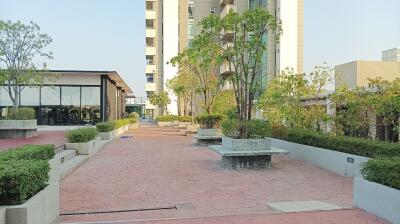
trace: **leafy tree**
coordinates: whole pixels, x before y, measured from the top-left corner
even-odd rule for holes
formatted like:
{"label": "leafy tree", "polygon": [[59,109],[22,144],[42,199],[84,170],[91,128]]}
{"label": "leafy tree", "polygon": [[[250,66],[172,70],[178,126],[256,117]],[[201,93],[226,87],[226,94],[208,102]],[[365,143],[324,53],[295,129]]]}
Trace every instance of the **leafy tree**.
{"label": "leafy tree", "polygon": [[[181,62],[178,69],[178,75],[171,79],[167,81],[167,87],[174,92],[177,96],[179,100],[178,110],[179,114],[183,114],[184,116],[188,116],[190,111],[192,112],[191,114],[193,115],[193,105],[196,92],[196,82],[195,78],[191,72],[189,64],[186,62]],[[187,58],[182,58],[182,60],[187,60]],[[183,106],[183,112],[181,109]]]}
{"label": "leafy tree", "polygon": [[[52,55],[51,52],[46,52],[45,49],[52,41],[48,35],[40,32],[40,27],[36,24],[32,22],[27,25],[23,24],[19,21],[14,23],[10,21],[5,22],[0,20],[0,68],[2,71],[0,74],[0,84],[4,84],[3,88],[7,91],[15,109],[17,109],[21,92],[26,85],[38,84],[42,84],[44,80],[42,73],[38,71],[33,61],[36,56],[52,59]],[[47,66],[44,64],[43,69]]]}
{"label": "leafy tree", "polygon": [[234,92],[233,90],[223,90],[225,91],[220,91],[217,96],[215,102],[213,106],[213,112],[217,114],[225,114],[229,111],[233,109],[236,109],[236,101],[235,97]]}
{"label": "leafy tree", "polygon": [[266,51],[265,37],[268,32],[277,32],[277,41],[282,30],[280,22],[266,10],[261,8],[252,10],[248,10],[241,14],[231,10],[224,18],[217,17],[212,15],[204,19],[201,23],[203,28],[203,32],[216,36],[217,34],[218,46],[221,46],[221,57],[229,66],[229,70],[232,74],[230,80],[233,85],[240,124],[239,127],[239,138],[249,138],[246,122],[250,121],[253,108],[253,103],[256,96],[261,90],[261,84],[259,80],[262,70],[262,58]]}
{"label": "leafy tree", "polygon": [[202,32],[193,39],[191,46],[180,53],[175,57],[171,59],[171,64],[187,69],[193,79],[192,81],[193,85],[192,88],[199,96],[201,100],[201,105],[207,114],[211,116],[214,103],[217,95],[220,89],[220,81],[218,78],[217,70],[220,65],[220,48],[219,44],[213,41],[213,36],[208,33]]}
{"label": "leafy tree", "polygon": [[171,103],[171,100],[169,99],[168,92],[164,91],[161,92],[157,94],[154,94],[149,97],[149,100],[152,105],[157,106],[157,107],[162,109],[164,112],[168,114],[168,112],[167,105]]}
{"label": "leafy tree", "polygon": [[318,99],[324,91],[324,87],[328,84],[333,70],[324,64],[323,66],[316,66],[313,72],[308,75],[304,74],[298,74],[293,71],[288,69],[284,71],[280,75],[270,82],[266,90],[258,100],[258,107],[263,110],[267,118],[274,126],[283,124],[291,127],[312,129],[316,127],[318,130],[320,122],[328,122],[328,117],[325,108],[318,105],[304,105],[303,100],[309,100]]}

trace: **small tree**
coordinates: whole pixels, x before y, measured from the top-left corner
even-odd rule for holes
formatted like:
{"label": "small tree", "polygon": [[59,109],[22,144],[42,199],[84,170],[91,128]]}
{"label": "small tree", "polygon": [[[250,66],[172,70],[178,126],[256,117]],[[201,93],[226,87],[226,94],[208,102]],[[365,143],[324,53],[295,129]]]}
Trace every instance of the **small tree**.
{"label": "small tree", "polygon": [[218,78],[217,70],[220,65],[220,46],[213,41],[213,36],[208,33],[203,32],[194,38],[191,46],[175,57],[171,61],[172,65],[176,65],[182,68],[187,68],[193,78],[193,90],[200,96],[203,108],[208,115],[211,115],[214,103],[217,95],[220,89],[220,81]]}
{"label": "small tree", "polygon": [[171,103],[171,100],[169,99],[168,92],[164,91],[161,92],[157,94],[154,94],[149,97],[149,100],[152,105],[156,106],[164,111],[164,113],[168,113],[167,105]]}
{"label": "small tree", "polygon": [[229,69],[232,74],[230,78],[233,85],[236,100],[237,110],[239,117],[239,138],[249,138],[246,124],[251,118],[253,103],[256,96],[261,90],[260,76],[266,74],[262,74],[262,58],[266,51],[266,44],[265,37],[268,32],[276,32],[276,39],[278,40],[281,30],[281,26],[277,19],[266,10],[261,8],[257,8],[253,10],[248,10],[241,14],[231,10],[224,18],[214,16],[210,16],[204,19],[201,23],[205,32],[217,35],[219,41],[218,45],[222,46],[221,51],[221,56],[229,66]]}
{"label": "small tree", "polygon": [[[0,74],[0,84],[6,84],[3,88],[7,91],[15,109],[18,109],[19,103],[20,95],[25,86],[35,84],[42,84],[44,80],[42,73],[38,71],[33,61],[36,56],[40,56],[48,59],[52,59],[52,55],[51,52],[46,52],[45,49],[52,41],[50,37],[46,34],[40,33],[40,27],[36,24],[32,22],[28,25],[23,24],[19,21],[15,23],[9,21],[5,22],[0,20],[0,68],[2,71]],[[45,69],[46,65],[42,67]]]}
{"label": "small tree", "polygon": [[267,118],[275,125],[283,124],[290,127],[305,128],[311,129],[316,127],[318,130],[320,122],[326,122],[328,118],[325,108],[317,105],[304,106],[302,101],[306,99],[314,100],[319,98],[329,81],[332,74],[332,69],[325,65],[322,66],[316,66],[314,71],[308,75],[304,74],[298,74],[291,70],[285,70],[280,75],[270,82],[266,90],[258,100],[258,107],[263,110]]}

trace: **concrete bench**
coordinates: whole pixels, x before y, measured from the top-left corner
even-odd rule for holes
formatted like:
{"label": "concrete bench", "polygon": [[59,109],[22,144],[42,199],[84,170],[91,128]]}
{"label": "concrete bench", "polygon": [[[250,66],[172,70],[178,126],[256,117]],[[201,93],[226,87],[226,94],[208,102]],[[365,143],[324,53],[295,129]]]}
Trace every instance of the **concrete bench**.
{"label": "concrete bench", "polygon": [[197,145],[204,145],[217,144],[221,144],[222,140],[222,136],[208,136],[198,135],[194,135],[193,138],[197,140]]}
{"label": "concrete bench", "polygon": [[33,137],[37,135],[37,121],[35,120],[0,120],[0,138],[26,138]]}
{"label": "concrete bench", "polygon": [[272,165],[272,155],[281,154],[288,154],[288,151],[272,147],[271,150],[255,150],[251,151],[247,150],[245,151],[231,150],[223,146],[219,145],[211,145],[210,148],[222,156],[222,161],[224,165],[228,166],[233,169],[244,168],[270,168]]}

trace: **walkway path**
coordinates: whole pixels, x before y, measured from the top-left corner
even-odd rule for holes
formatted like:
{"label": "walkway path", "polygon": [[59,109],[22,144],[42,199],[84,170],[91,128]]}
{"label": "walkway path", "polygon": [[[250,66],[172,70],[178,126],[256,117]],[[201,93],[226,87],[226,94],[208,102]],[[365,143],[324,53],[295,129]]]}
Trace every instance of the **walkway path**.
{"label": "walkway path", "polygon": [[62,181],[60,189],[61,213],[92,211],[107,211],[133,209],[144,209],[162,207],[177,207],[172,209],[106,214],[70,216],[62,216],[62,222],[134,220],[155,220],[138,222],[129,221],[123,223],[153,223],[158,224],[181,223],[239,223],[255,224],[262,223],[295,223],[317,223],[321,224],[336,223],[385,223],[373,216],[355,209],[323,212],[273,214],[266,203],[288,201],[305,201],[316,200],[348,208],[352,207],[352,179],[334,174],[299,161],[291,160],[283,156],[275,159],[272,170],[228,170],[220,167],[218,155],[204,147],[193,146],[193,140],[189,137],[185,137],[173,129],[143,128],[126,133],[134,138],[118,139],[109,144],[86,163]]}

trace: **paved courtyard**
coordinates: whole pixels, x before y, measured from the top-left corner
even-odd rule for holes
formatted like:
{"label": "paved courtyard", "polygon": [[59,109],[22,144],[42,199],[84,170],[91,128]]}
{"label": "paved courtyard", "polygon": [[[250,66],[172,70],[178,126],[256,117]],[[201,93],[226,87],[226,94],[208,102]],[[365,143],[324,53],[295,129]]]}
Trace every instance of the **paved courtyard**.
{"label": "paved courtyard", "polygon": [[3,150],[10,149],[8,148],[13,148],[27,144],[53,144],[57,146],[62,145],[64,144],[66,140],[65,135],[65,131],[38,131],[38,135],[37,136],[25,139],[0,139],[0,151]]}
{"label": "paved courtyard", "polygon": [[[138,211],[107,214],[62,216],[62,222],[70,222],[74,223],[100,221],[107,224],[114,220],[120,223],[151,223],[168,224],[177,223],[181,224],[192,223],[245,223],[250,224],[267,223],[317,223],[321,224],[336,223],[386,223],[373,216],[357,209],[352,209],[352,179],[319,169],[303,162],[289,159],[286,155],[273,158],[273,168],[266,170],[228,170],[220,166],[220,157],[206,147],[193,146],[193,138],[184,136],[173,129],[144,128],[127,132],[126,135],[133,135],[134,138],[118,139],[107,145],[87,162],[62,181],[60,188],[60,213],[98,212],[124,210],[138,210]],[[295,202],[297,201],[321,201],[342,207],[343,209],[332,211],[285,213],[274,213],[266,203],[279,202]]]}

